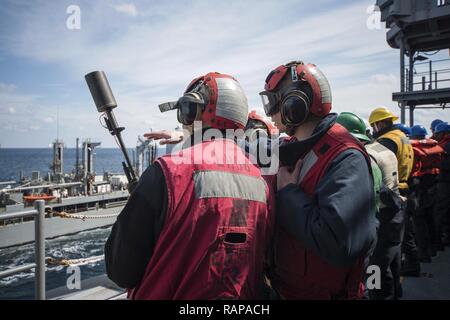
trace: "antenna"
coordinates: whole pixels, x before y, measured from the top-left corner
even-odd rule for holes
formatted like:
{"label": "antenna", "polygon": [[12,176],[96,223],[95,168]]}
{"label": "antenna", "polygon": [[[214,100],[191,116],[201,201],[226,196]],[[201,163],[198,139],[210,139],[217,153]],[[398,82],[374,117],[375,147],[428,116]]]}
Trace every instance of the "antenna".
{"label": "antenna", "polygon": [[57,141],[59,141],[59,104],[57,107]]}

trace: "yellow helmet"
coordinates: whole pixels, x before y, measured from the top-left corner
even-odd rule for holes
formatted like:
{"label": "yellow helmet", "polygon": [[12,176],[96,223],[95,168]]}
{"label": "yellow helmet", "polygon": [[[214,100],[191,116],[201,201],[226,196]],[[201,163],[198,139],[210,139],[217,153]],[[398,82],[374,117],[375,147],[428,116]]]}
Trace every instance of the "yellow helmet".
{"label": "yellow helmet", "polygon": [[390,110],[385,107],[379,107],[381,108],[377,108],[372,111],[369,117],[369,124],[371,125],[374,123],[384,120],[388,119],[392,119],[392,121],[398,120],[398,117],[393,114]]}

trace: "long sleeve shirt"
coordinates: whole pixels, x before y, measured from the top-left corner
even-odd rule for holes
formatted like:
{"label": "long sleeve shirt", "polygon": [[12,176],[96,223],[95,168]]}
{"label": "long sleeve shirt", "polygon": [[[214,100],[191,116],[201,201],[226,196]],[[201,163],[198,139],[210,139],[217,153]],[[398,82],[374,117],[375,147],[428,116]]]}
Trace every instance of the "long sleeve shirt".
{"label": "long sleeve shirt", "polygon": [[[374,246],[376,239],[377,220],[375,215],[373,180],[366,159],[362,153],[353,149],[349,149],[333,160],[327,171],[317,185],[313,198],[307,195],[299,185],[290,184],[277,192],[277,222],[306,247],[332,265],[339,266],[347,266],[355,263],[358,258],[366,256]],[[280,149],[280,158],[283,163],[295,164],[300,154],[310,149],[335,122],[336,115],[330,115],[321,121],[310,138],[306,140],[295,142],[299,145],[289,144],[289,149]]]}
{"label": "long sleeve shirt", "polygon": [[141,280],[145,272],[146,267],[152,256],[153,251],[164,223],[166,214],[168,197],[166,184],[161,167],[156,162],[148,167],[140,178],[137,186],[130,196],[126,205],[119,215],[113,227],[105,246],[105,262],[108,277],[112,280],[119,286],[125,288],[133,288],[137,286]]}

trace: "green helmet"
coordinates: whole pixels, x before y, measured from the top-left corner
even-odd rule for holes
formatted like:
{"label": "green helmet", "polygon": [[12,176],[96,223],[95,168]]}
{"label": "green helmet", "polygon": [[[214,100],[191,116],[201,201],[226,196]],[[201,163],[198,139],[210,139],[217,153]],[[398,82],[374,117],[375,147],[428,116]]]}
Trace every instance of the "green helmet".
{"label": "green helmet", "polygon": [[353,113],[347,112],[341,112],[337,118],[336,122],[344,127],[356,138],[363,141],[368,142],[370,141],[369,137],[366,134],[366,126],[364,122],[360,117]]}

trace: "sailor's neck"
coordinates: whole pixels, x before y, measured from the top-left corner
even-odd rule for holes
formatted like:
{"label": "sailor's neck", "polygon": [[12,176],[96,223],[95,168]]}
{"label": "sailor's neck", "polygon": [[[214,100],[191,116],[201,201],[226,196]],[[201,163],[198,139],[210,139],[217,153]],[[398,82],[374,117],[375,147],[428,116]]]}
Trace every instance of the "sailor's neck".
{"label": "sailor's neck", "polygon": [[319,121],[311,121],[306,123],[305,123],[298,127],[297,127],[295,132],[294,135],[298,141],[304,140],[310,137],[313,133]]}

